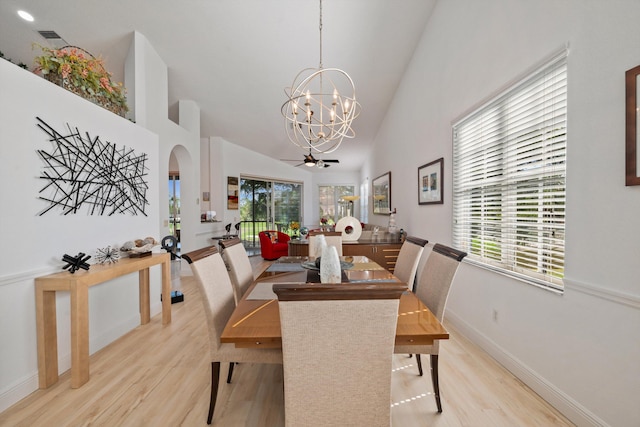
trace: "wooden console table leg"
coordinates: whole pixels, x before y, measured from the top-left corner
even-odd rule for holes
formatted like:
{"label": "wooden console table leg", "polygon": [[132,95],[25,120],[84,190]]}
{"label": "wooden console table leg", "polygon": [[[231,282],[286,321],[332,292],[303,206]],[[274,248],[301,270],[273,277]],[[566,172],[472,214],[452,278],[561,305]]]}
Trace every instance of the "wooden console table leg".
{"label": "wooden console table leg", "polygon": [[39,388],[45,389],[58,381],[58,363],[57,340],[56,298],[56,291],[44,291],[36,286],[36,310],[37,332],[38,366]]}
{"label": "wooden console table leg", "polygon": [[71,306],[70,308],[71,320],[71,388],[79,388],[89,380],[89,330],[88,307],[88,286],[73,283],[70,293]]}
{"label": "wooden console table leg", "polygon": [[161,264],[162,272],[162,321],[163,325],[171,323],[171,264],[170,257],[167,257],[167,260]]}
{"label": "wooden console table leg", "polygon": [[140,322],[142,325],[146,324],[150,322],[150,277],[149,268],[139,270],[139,296],[140,318]]}

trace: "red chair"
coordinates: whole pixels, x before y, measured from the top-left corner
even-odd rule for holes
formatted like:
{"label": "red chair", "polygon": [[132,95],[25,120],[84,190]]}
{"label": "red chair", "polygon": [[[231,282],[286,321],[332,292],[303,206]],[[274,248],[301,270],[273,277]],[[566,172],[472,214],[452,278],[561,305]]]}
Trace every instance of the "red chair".
{"label": "red chair", "polygon": [[259,238],[261,250],[261,256],[266,260],[275,260],[283,256],[288,256],[288,243],[290,239],[290,236],[281,232],[273,230],[266,230],[259,233]]}

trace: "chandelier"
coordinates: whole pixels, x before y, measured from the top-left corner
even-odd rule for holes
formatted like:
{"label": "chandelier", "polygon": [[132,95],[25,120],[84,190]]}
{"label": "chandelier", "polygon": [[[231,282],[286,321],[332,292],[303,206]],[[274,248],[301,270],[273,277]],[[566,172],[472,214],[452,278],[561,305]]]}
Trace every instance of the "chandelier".
{"label": "chandelier", "polygon": [[323,68],[322,59],[322,0],[320,0],[320,19],[319,23],[320,39],[320,59],[318,69],[308,68],[297,74],[291,87],[284,89],[288,99],[281,107],[281,112],[285,119],[285,127],[288,137],[295,145],[306,150],[312,150],[318,153],[331,153],[337,149],[344,138],[355,138],[355,133],[351,127],[352,121],[360,114],[360,105],[357,101],[353,81],[345,71],[335,68]]}

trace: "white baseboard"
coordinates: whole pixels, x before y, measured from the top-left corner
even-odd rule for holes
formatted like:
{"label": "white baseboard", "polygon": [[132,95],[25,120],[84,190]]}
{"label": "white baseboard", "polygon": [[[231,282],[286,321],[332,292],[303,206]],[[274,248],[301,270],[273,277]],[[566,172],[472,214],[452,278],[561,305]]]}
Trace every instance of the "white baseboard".
{"label": "white baseboard", "polygon": [[452,310],[447,310],[446,315],[447,321],[451,323],[461,334],[480,347],[514,375],[575,424],[579,426],[608,427],[607,423],[598,417],[531,369],[520,360],[500,347],[494,342],[455,314]]}
{"label": "white baseboard", "polygon": [[[39,386],[38,372],[36,366],[36,370],[29,375],[18,381],[4,390],[0,391],[0,412],[4,411],[37,390]],[[127,333],[139,325],[140,320],[140,316],[133,316],[116,325],[104,333],[94,338],[90,338],[90,349],[92,354],[113,342]],[[63,349],[63,354],[58,356],[58,369],[59,375],[69,370],[71,366],[71,358],[70,349]],[[151,317],[161,313],[162,308],[161,301],[156,303],[152,303],[150,309]]]}
{"label": "white baseboard", "polygon": [[39,385],[38,380],[38,376],[37,372],[24,378],[0,393],[0,412],[4,411],[38,389]]}

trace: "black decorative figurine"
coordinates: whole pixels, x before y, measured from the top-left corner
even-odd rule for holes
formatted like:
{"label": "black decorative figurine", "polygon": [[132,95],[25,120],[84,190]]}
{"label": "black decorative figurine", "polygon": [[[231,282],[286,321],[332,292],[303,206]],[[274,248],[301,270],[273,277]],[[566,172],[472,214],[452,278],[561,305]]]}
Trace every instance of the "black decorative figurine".
{"label": "black decorative figurine", "polygon": [[89,270],[90,266],[86,261],[92,257],[81,252],[75,257],[70,256],[65,253],[62,260],[67,263],[62,269],[68,269],[72,275],[76,271],[81,268],[85,270]]}

